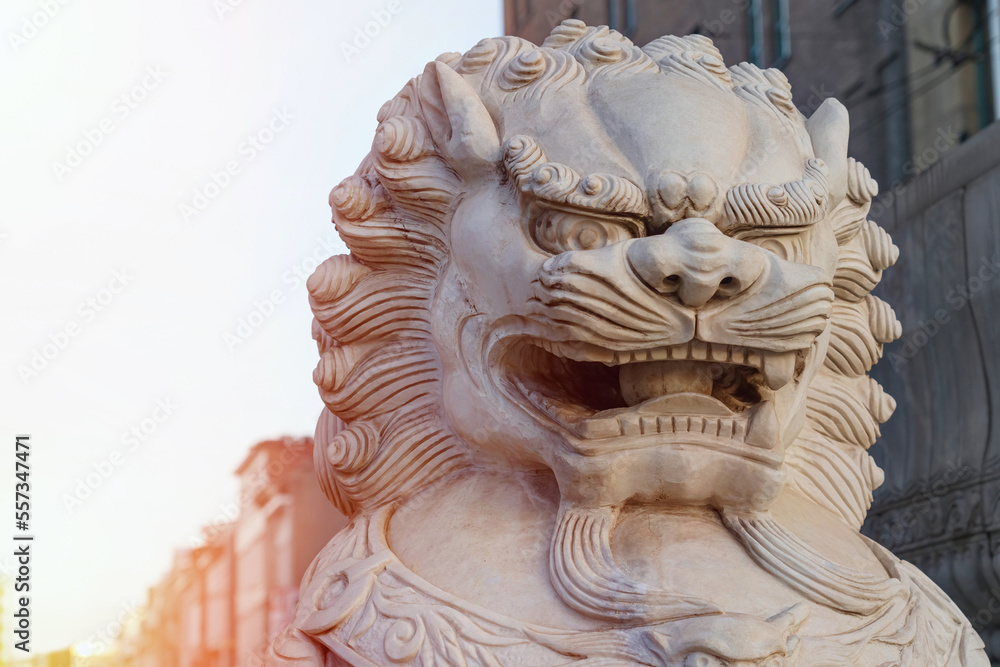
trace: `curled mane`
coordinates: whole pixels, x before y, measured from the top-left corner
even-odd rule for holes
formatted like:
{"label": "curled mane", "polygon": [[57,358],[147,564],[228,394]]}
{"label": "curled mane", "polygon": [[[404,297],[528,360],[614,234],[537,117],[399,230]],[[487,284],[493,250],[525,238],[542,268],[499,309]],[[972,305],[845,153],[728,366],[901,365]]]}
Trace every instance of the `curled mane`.
{"label": "curled mane", "polygon": [[895,409],[895,402],[868,373],[882,355],[883,346],[901,336],[901,326],[889,304],[870,294],[881,278],[882,271],[896,262],[898,251],[885,231],[867,217],[877,186],[865,166],[849,158],[848,192],[843,202],[830,214],[839,247],[838,261],[833,281],[836,298],[831,324],[830,344],[824,364],[810,386],[807,396],[807,421],[785,461],[789,467],[788,483],[814,501],[837,512],[855,529],[860,529],[873,498],[873,492],[884,480],[884,474],[867,452],[880,434],[879,426],[886,421]]}
{"label": "curled mane", "polygon": [[322,358],[313,376],[326,406],[316,432],[316,470],[324,492],[341,512],[349,515],[376,508],[464,465],[466,454],[443,418],[440,361],[431,339],[429,310],[436,282],[448,258],[448,222],[461,187],[460,180],[434,151],[420,109],[418,76],[381,109],[373,148],[356,173],[334,189],[330,197],[335,225],[352,254],[332,257],[321,265],[307,283],[315,316],[314,333]]}

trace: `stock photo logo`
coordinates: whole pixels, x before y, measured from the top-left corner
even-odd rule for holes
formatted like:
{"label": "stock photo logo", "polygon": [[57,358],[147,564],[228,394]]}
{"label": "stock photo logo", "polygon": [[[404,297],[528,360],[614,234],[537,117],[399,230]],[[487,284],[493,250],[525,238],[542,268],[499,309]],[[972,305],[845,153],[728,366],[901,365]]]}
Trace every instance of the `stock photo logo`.
{"label": "stock photo logo", "polygon": [[376,10],[370,12],[371,19],[362,26],[355,26],[353,39],[349,42],[341,41],[339,47],[346,63],[349,63],[371,45],[373,40],[377,38],[392,22],[395,17],[403,11],[401,0],[389,0],[384,8]]}
{"label": "stock photo logo", "polygon": [[120,447],[112,449],[105,457],[92,463],[92,469],[82,476],[76,478],[72,493],[67,492],[62,494],[61,499],[64,507],[71,514],[81,507],[83,503],[92,497],[140,447],[151,439],[173,415],[179,406],[169,398],[155,400],[155,407],[149,414],[122,433],[119,439]]}
{"label": "stock photo logo", "polygon": [[261,152],[265,151],[276,138],[288,128],[296,116],[286,108],[274,109],[271,117],[265,125],[256,131],[251,133],[238,145],[236,157],[226,161],[220,169],[212,171],[207,180],[193,191],[191,199],[178,205],[178,211],[184,223],[188,223],[207,209],[234,181],[247,165],[255,160]]}
{"label": "stock photo logo", "polygon": [[25,16],[20,20],[17,30],[8,32],[7,38],[10,45],[15,54],[20,52],[23,47],[36,37],[63,11],[63,7],[69,4],[72,0],[37,0],[38,9]]}
{"label": "stock photo logo", "polygon": [[52,162],[52,173],[60,183],[85,162],[105,140],[149,98],[151,93],[160,87],[167,76],[160,65],[152,65],[147,67],[141,80],[116,98],[110,107],[110,114],[104,117],[93,126],[82,130],[82,139],[66,146],[63,160]]}
{"label": "stock photo logo", "polygon": [[75,312],[76,316],[68,320],[54,331],[47,335],[47,342],[29,352],[28,362],[18,364],[16,372],[24,385],[37,378],[68,349],[76,338],[86,331],[87,326],[91,324],[106,312],[133,281],[134,277],[127,269],[115,270],[106,286],[80,302]]}
{"label": "stock photo logo", "polygon": [[946,326],[951,322],[955,314],[966,308],[973,297],[986,288],[1000,273],[1000,251],[989,258],[984,256],[965,283],[955,285],[946,292],[945,299],[948,308],[939,308],[928,318],[918,320],[915,326],[906,331],[887,356],[893,370],[899,372]]}
{"label": "stock photo logo", "polygon": [[229,352],[233,352],[245,343],[278,311],[279,307],[295,296],[307,283],[309,277],[327,257],[341,253],[344,249],[332,238],[324,237],[319,239],[311,252],[288,267],[281,275],[281,286],[275,287],[262,297],[254,301],[250,310],[238,318],[232,331],[226,331],[223,335],[223,340]]}

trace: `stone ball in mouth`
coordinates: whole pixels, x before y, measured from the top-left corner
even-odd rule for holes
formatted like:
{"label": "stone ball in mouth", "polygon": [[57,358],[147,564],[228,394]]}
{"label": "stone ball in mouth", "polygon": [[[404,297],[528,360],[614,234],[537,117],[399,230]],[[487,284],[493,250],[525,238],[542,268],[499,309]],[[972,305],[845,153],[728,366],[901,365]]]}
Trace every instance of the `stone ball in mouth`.
{"label": "stone ball in mouth", "polygon": [[760,372],[748,366],[710,361],[656,361],[628,364],[620,367],[619,380],[621,394],[627,406],[634,406],[655,398],[686,393],[700,394],[713,397],[735,412],[740,412],[760,402],[763,378]]}

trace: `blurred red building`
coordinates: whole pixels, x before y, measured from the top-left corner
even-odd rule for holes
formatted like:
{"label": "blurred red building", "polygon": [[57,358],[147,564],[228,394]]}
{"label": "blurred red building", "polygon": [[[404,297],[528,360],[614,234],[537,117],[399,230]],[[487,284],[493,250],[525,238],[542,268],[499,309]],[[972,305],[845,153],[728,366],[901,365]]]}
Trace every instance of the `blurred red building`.
{"label": "blurred red building", "polygon": [[313,471],[311,438],[260,441],[236,470],[241,489],[235,507],[225,513],[237,518],[204,528],[202,546],[177,552],[170,572],[151,590],[139,631],[122,638],[119,650],[120,664],[142,667],[232,667],[249,664],[292,619],[298,598],[298,584],[311,561],[333,535],[348,522],[322,494]]}

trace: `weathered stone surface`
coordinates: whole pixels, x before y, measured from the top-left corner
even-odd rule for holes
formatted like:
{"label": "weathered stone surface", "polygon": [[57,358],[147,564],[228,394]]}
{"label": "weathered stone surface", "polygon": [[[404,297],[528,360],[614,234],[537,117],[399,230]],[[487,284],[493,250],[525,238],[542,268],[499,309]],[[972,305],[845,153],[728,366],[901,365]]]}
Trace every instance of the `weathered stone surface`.
{"label": "weathered stone surface", "polygon": [[[806,120],[797,109],[783,74],[742,64],[728,68],[708,38],[663,36],[640,49],[614,31],[566,20],[541,47],[516,38],[485,39],[466,54],[444,54],[382,108],[372,150],[357,172],[331,192],[334,220],[352,255],[329,258],[308,281],[321,360],[314,377],[327,408],[316,430],[317,471],[325,492],[352,522],[327,545],[304,580],[296,621],[272,646],[270,664],[777,666],[987,665],[981,642],[953,603],[920,571],[858,533],[882,474],[867,452],[896,403],[866,374],[901,331],[893,310],[870,292],[899,255],[889,236],[866,217],[878,187],[864,167],[847,155],[849,123],[845,107],[830,99]],[[934,237],[958,199],[928,213],[916,255],[962,275],[964,239]],[[954,403],[972,399],[976,386],[958,386],[947,365],[925,362],[927,374],[954,385]],[[936,475],[943,459],[928,446],[913,469]],[[942,296],[922,295],[911,306],[918,311]],[[955,436],[930,425],[926,439]]]}

